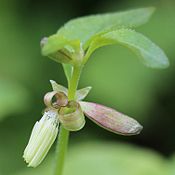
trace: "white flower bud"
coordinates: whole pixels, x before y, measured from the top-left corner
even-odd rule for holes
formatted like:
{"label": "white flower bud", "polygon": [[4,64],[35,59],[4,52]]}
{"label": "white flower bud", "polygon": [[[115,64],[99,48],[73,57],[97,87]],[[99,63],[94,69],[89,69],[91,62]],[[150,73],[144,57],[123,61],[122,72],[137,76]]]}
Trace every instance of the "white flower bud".
{"label": "white flower bud", "polygon": [[33,128],[28,144],[24,151],[24,153],[23,157],[28,164],[29,167],[35,167],[39,165],[45,157],[56,138],[58,133],[58,116],[57,111],[52,110],[48,110],[50,111],[45,112],[43,116],[38,123],[38,121],[37,121]]}

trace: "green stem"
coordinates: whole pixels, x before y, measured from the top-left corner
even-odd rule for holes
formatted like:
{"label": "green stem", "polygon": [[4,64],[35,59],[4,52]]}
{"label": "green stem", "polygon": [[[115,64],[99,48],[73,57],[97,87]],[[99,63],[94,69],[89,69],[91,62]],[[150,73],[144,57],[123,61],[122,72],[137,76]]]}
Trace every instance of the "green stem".
{"label": "green stem", "polygon": [[56,162],[55,171],[54,175],[61,175],[63,170],[65,156],[68,143],[69,135],[69,131],[65,129],[64,128],[62,125],[60,127],[58,141],[57,139],[56,155]]}
{"label": "green stem", "polygon": [[[68,143],[69,137],[69,131],[67,130],[61,125],[59,133],[58,142],[57,140],[56,157],[56,164],[55,171],[54,175],[62,175],[64,165],[65,157],[67,150]],[[69,83],[68,95],[68,99],[70,100],[74,100],[75,98],[76,91],[78,84],[82,68],[83,67],[73,67],[73,73]]]}
{"label": "green stem", "polygon": [[68,99],[70,100],[74,100],[78,84],[80,76],[82,69],[82,67],[78,67],[80,66],[76,67],[73,68],[73,72],[72,77],[69,84],[68,95]]}

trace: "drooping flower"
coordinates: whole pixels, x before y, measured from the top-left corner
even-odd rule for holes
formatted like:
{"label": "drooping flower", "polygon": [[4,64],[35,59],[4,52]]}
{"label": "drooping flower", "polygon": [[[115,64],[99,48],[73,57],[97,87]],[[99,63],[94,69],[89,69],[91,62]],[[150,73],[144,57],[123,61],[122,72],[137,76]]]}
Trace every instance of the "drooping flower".
{"label": "drooping flower", "polygon": [[[87,117],[98,125],[105,129],[118,134],[125,135],[134,135],[139,134],[143,127],[134,119],[111,108],[98,104],[95,103],[82,101],[88,94],[91,89],[91,87],[87,87],[76,91],[76,100],[80,105],[83,112]],[[65,87],[56,83],[55,81],[51,80],[51,84],[54,91],[59,92],[64,92],[67,96],[68,91]]]}
{"label": "drooping flower", "polygon": [[[25,160],[28,164],[28,166],[35,167],[39,165],[45,157],[56,138],[58,133],[58,127],[60,122],[66,130],[73,131],[77,131],[83,128],[85,124],[85,118],[84,114],[91,120],[97,124],[105,129],[118,134],[125,135],[134,135],[139,134],[143,127],[134,119],[115,110],[111,108],[95,103],[82,101],[87,95],[91,89],[91,87],[87,87],[76,91],[75,100],[68,101],[68,90],[63,86],[56,83],[55,81],[51,80],[51,84],[53,89],[53,91],[46,94],[44,98],[44,102],[46,106],[46,110],[43,116],[40,121],[35,124],[33,129],[27,146],[24,152],[23,156]],[[55,99],[55,101],[52,100]]]}

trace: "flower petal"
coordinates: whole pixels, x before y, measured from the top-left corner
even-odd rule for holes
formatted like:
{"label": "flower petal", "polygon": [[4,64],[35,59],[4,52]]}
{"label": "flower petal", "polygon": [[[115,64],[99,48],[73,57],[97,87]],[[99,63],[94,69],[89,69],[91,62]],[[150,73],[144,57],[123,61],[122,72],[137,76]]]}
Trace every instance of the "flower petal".
{"label": "flower petal", "polygon": [[92,87],[89,86],[78,90],[77,89],[76,95],[76,99],[79,101],[83,100],[88,94],[92,88]]}
{"label": "flower petal", "polygon": [[65,129],[69,130],[70,131],[78,131],[84,127],[85,123],[85,117],[83,112],[79,103],[75,101],[69,101],[69,102],[67,106],[68,107],[62,107],[59,111],[59,116],[58,114],[59,120]]}
{"label": "flower petal", "polygon": [[53,80],[50,80],[50,81],[53,91],[60,92],[62,92],[66,94],[67,96],[68,94],[68,89],[65,87],[57,83]]}
{"label": "flower petal", "polygon": [[[49,92],[45,94],[44,98],[44,102],[47,107],[50,108],[52,107],[58,109],[62,106],[66,106],[68,103],[68,98],[65,93],[61,92],[53,91],[51,92]],[[54,96],[56,99],[56,101],[53,101]]]}
{"label": "flower petal", "polygon": [[[88,94],[90,91],[92,87],[88,86],[88,87],[83,88],[76,91],[76,100],[80,101],[84,99]],[[53,80],[50,80],[50,81],[53,91],[59,92],[63,92],[64,94],[68,95],[68,89],[65,87],[57,83]]]}
{"label": "flower petal", "polygon": [[112,132],[123,135],[134,135],[139,134],[143,127],[135,120],[111,108],[98,104],[90,102],[80,102],[82,109],[86,116],[98,125]]}

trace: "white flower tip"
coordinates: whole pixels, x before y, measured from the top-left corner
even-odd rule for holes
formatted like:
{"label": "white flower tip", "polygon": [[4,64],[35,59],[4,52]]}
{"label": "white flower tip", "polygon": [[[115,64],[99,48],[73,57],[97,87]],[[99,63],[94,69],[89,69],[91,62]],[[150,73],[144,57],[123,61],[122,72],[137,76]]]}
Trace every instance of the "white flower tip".
{"label": "white flower tip", "polygon": [[49,80],[51,84],[53,83],[57,83],[53,80]]}
{"label": "white flower tip", "polygon": [[128,132],[132,135],[132,134],[135,135],[140,134],[141,130],[142,132],[143,127],[142,124],[141,126],[138,122],[130,128]]}
{"label": "white flower tip", "polygon": [[40,164],[47,154],[50,148],[55,140],[58,133],[58,116],[56,111],[51,110],[46,112],[45,112],[43,116],[38,123],[37,121],[33,128],[29,141],[24,151],[23,157],[25,161],[28,165],[28,167],[36,167]]}

